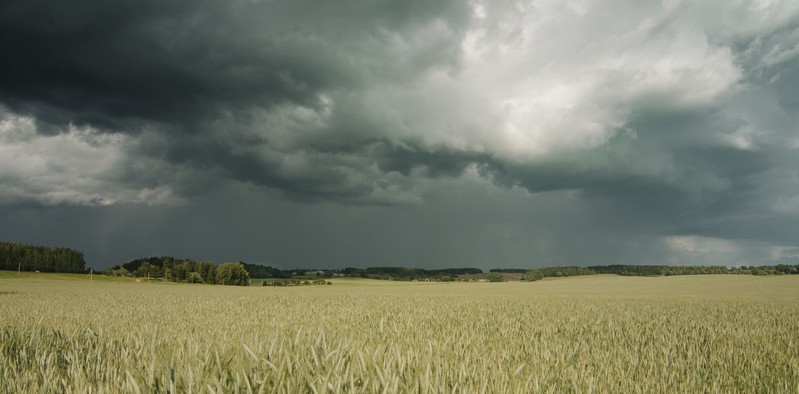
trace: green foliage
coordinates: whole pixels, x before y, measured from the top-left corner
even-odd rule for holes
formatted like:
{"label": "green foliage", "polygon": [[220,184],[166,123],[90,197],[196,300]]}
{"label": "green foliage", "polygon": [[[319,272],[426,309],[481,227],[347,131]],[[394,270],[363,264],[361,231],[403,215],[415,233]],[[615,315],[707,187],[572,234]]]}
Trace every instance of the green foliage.
{"label": "green foliage", "polygon": [[126,269],[122,267],[116,266],[117,267],[110,268],[104,271],[103,274],[105,275],[119,277],[124,277],[133,276],[133,274],[131,273]]}
{"label": "green foliage", "polygon": [[160,271],[159,267],[152,264],[148,262],[145,262],[139,266],[133,274],[140,277],[149,277],[147,278],[155,277],[157,272]]}
{"label": "green foliage", "polygon": [[512,268],[508,269],[491,269],[490,272],[509,273],[524,273],[528,271],[528,269],[515,268]]}
{"label": "green foliage", "polygon": [[482,270],[474,268],[459,268],[433,269],[429,270],[425,269],[409,267],[369,267],[362,271],[369,277],[398,280],[437,280],[441,278],[447,277],[451,278],[460,275],[468,275],[483,274]]}
{"label": "green foliage", "polygon": [[435,279],[440,282],[451,282],[455,279],[452,276],[444,274],[439,274]]}
{"label": "green foliage", "polygon": [[349,267],[347,267],[343,269],[342,273],[344,276],[353,277],[367,277],[367,273],[364,269]]}
{"label": "green foliage", "polygon": [[186,282],[191,283],[204,283],[204,280],[202,276],[197,272],[191,272],[187,275]]}
{"label": "green foliage", "polygon": [[246,270],[251,278],[284,278],[288,277],[280,269],[269,266],[265,266],[261,265],[243,263],[243,265]]}
{"label": "green foliage", "polygon": [[543,279],[545,275],[544,271],[540,269],[534,269],[528,271],[524,273],[521,280],[524,281],[535,281]]}
{"label": "green foliage", "polygon": [[721,266],[676,266],[654,265],[620,265],[577,267],[554,267],[538,268],[527,271],[522,277],[522,281],[534,281],[549,277],[559,277],[600,274],[615,274],[625,276],[664,276],[687,275],[730,274],[772,275],[789,274],[799,274],[799,265],[790,265],[780,264],[775,266],[745,267],[737,267],[729,268]]}
{"label": "green foliage", "polygon": [[578,267],[573,266],[569,267],[550,267],[533,269],[526,272],[522,277],[521,281],[535,281],[540,280],[546,277],[565,277],[587,275],[592,275],[596,273],[594,270],[583,267]]}
{"label": "green foliage", "polygon": [[5,270],[11,270],[72,273],[82,273],[86,271],[83,253],[73,249],[60,247],[54,248],[18,243],[0,242],[0,269]]}
{"label": "green foliage", "polygon": [[486,279],[490,282],[504,282],[505,280],[502,274],[495,272],[493,272],[486,275]]}
{"label": "green foliage", "polygon": [[169,281],[178,282],[216,284],[216,266],[209,262],[201,262],[184,259],[177,259],[173,257],[166,256],[137,259],[106,271],[107,274],[115,275],[127,271],[138,277],[162,278]]}
{"label": "green foliage", "polygon": [[594,266],[589,268],[598,273],[611,273],[626,276],[661,276],[684,275],[719,274],[726,274],[731,272],[728,268],[720,266],[676,266],[654,265],[611,265],[609,266]]}
{"label": "green foliage", "polygon": [[231,262],[227,263],[223,263],[216,268],[216,283],[224,285],[249,286],[249,274],[245,269],[243,263],[239,262]]}

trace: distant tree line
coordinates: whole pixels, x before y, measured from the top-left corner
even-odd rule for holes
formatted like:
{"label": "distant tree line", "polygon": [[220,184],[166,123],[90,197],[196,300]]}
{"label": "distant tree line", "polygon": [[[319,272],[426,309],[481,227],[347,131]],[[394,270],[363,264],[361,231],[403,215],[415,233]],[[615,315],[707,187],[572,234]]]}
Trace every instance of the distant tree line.
{"label": "distant tree line", "polygon": [[215,284],[248,286],[250,277],[242,262],[236,262],[224,263],[217,266],[209,262],[200,262],[187,259],[178,259],[168,256],[137,259],[119,266],[113,267],[105,272],[109,275],[120,276],[130,276],[162,279],[174,282]]}
{"label": "distant tree line", "polygon": [[545,277],[565,277],[587,275],[592,275],[597,273],[597,272],[589,268],[573,266],[569,266],[565,267],[553,267],[539,268],[526,271],[522,277],[522,281],[534,281],[542,279]]}
{"label": "distant tree line", "polygon": [[[283,270],[269,266],[233,262],[216,265],[212,263],[163,256],[137,259],[105,271],[107,275],[145,277],[178,282],[235,285],[248,286],[251,278],[271,278],[292,279],[275,285],[315,284],[330,283],[320,280],[316,281],[294,282],[293,278],[300,276],[332,277],[339,276],[397,280],[418,280],[435,281],[474,280],[473,275],[483,274],[482,270],[475,268],[426,269],[410,267],[388,267],[348,268],[328,270],[302,269]],[[707,266],[625,265],[548,267],[531,269],[508,268],[492,269],[486,277],[490,282],[504,280],[500,273],[523,273],[521,281],[534,281],[549,277],[562,277],[601,274],[614,274],[628,276],[656,276],[722,274],[776,275],[799,274],[799,265],[778,264],[771,266],[743,266],[739,267]],[[48,247],[0,241],[0,269],[49,272],[80,273],[86,272],[83,252],[63,247]]]}
{"label": "distant tree line", "polygon": [[360,268],[348,267],[341,269],[322,269],[300,268],[281,270],[268,266],[245,264],[247,270],[252,278],[274,278],[313,277],[357,277],[378,279],[405,280],[451,281],[462,275],[472,275],[483,274],[482,270],[475,268],[424,269],[409,267],[376,267]]}
{"label": "distant tree line", "polygon": [[362,270],[351,268],[345,268],[345,271],[349,270],[353,275],[349,276],[358,276],[382,279],[405,280],[426,280],[449,281],[460,275],[470,275],[483,274],[482,270],[475,268],[457,268],[435,269],[425,269],[409,267],[369,267]]}
{"label": "distant tree line", "polygon": [[653,265],[611,265],[607,266],[593,266],[588,268],[598,274],[616,274],[626,276],[661,276],[684,275],[722,274],[728,274],[732,270],[722,266],[675,266]]}
{"label": "distant tree line", "polygon": [[504,282],[505,278],[502,276],[500,272],[490,272],[490,273],[486,275],[485,279],[490,282]]}
{"label": "distant tree line", "polygon": [[244,263],[245,268],[252,278],[276,278],[289,279],[295,277],[320,276],[328,277],[337,276],[344,276],[339,269],[327,269],[305,268],[280,269],[270,266],[266,266],[255,264],[250,264]]}
{"label": "distant tree line", "polygon": [[251,278],[291,278],[291,272],[287,272],[270,266],[265,266],[261,265],[253,264],[242,263],[245,269],[248,273]]}
{"label": "distant tree line", "polygon": [[524,273],[528,271],[530,269],[510,268],[501,268],[499,269],[490,269],[489,273],[490,272],[505,273]]}
{"label": "distant tree line", "polygon": [[527,270],[522,277],[522,281],[534,281],[549,277],[560,277],[601,274],[614,274],[626,276],[663,276],[686,275],[727,274],[777,275],[788,274],[799,274],[799,265],[790,265],[781,264],[773,266],[749,266],[735,267],[713,266],[676,266],[654,265],[619,265],[576,267],[550,267]]}
{"label": "distant tree line", "polygon": [[85,272],[85,262],[83,253],[73,249],[61,247],[52,248],[43,246],[38,246],[20,243],[0,242],[0,269],[7,270],[35,271],[48,272],[71,273],[81,273]]}

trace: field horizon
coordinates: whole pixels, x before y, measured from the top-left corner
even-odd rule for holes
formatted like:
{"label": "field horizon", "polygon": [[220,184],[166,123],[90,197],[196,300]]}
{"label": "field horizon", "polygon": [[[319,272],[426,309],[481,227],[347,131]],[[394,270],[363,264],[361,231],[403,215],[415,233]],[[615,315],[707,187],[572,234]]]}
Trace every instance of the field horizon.
{"label": "field horizon", "polygon": [[[578,276],[555,278],[549,277],[533,282],[509,281],[495,283],[400,281],[352,277],[324,278],[336,287],[363,287],[446,286],[453,294],[455,289],[471,290],[482,287],[501,290],[509,294],[542,295],[552,296],[563,295],[580,295],[591,296],[604,295],[614,297],[658,296],[671,297],[707,297],[772,299],[799,298],[799,278],[791,275],[763,276],[714,274],[708,275],[643,276],[626,276],[614,274],[598,274],[587,276]],[[144,278],[119,277],[97,274],[92,276],[85,274],[4,271],[0,269],[0,284],[6,283],[10,285],[16,280],[33,282],[64,281],[73,282],[130,284],[139,285],[148,284],[155,285],[201,287],[206,288],[213,285],[180,283],[156,279],[148,280]],[[260,289],[259,282],[244,288]],[[233,287],[225,286],[224,289],[233,291]]]}

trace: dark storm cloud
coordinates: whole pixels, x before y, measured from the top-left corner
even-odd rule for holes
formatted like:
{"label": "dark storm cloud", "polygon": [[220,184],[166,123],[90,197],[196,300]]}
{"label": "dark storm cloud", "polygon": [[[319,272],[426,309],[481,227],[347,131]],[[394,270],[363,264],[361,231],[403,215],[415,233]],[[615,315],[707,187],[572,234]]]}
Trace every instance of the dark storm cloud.
{"label": "dark storm cloud", "polygon": [[373,152],[377,160],[378,167],[385,172],[397,172],[405,176],[410,176],[416,171],[433,178],[442,177],[459,177],[467,167],[473,164],[483,164],[493,161],[490,155],[473,152],[455,150],[446,146],[438,147],[427,147],[419,144],[407,143],[399,146],[388,143],[381,143],[376,145]]}
{"label": "dark storm cloud", "polygon": [[6,60],[0,66],[0,98],[13,111],[35,115],[37,121],[62,126],[70,122],[131,133],[130,121],[164,123],[189,129],[220,115],[220,111],[236,111],[254,106],[265,108],[279,104],[315,105],[319,92],[366,83],[372,77],[414,72],[414,67],[424,69],[439,60],[449,61],[445,50],[419,54],[417,59],[388,60],[381,47],[381,41],[436,18],[444,18],[447,24],[461,24],[466,13],[457,9],[459,3],[385,2],[360,7],[357,3],[279,2],[147,1],[82,1],[67,3],[48,1],[9,1],[0,5],[0,50]]}
{"label": "dark storm cloud", "polygon": [[[206,182],[210,188],[219,174],[285,191],[300,198],[371,202],[376,174],[364,182],[354,181],[369,163],[352,155],[364,156],[363,138],[350,138],[380,132],[381,125],[336,112],[335,124],[322,126],[328,131],[298,140],[291,146],[281,146],[264,118],[274,111],[299,108],[310,112],[319,111],[324,93],[356,91],[376,81],[405,81],[432,67],[455,67],[457,63],[457,36],[469,18],[468,8],[460,2],[382,2],[373,4],[309,2],[245,2],[179,1],[105,2],[83,1],[67,4],[45,1],[11,2],[0,5],[0,50],[8,61],[0,63],[0,101],[15,114],[32,116],[38,133],[52,134],[65,131],[71,125],[134,135],[153,131],[126,149],[133,159],[163,158],[167,166],[155,172],[174,171],[173,165],[208,172]],[[121,184],[152,184],[150,174],[121,169],[114,172]],[[413,31],[433,24],[449,32],[415,45]],[[164,184],[174,184],[176,192],[202,191],[174,179],[159,179]],[[300,156],[301,169],[285,170],[292,152]],[[339,153],[352,157],[339,160]]]}
{"label": "dark storm cloud", "polygon": [[[331,229],[308,232],[315,243],[328,245],[344,263],[344,252],[327,243],[332,234],[352,232],[368,237],[382,220],[401,221],[402,212],[415,212],[402,229],[413,233],[411,222],[430,229],[427,238],[445,240],[440,247],[422,235],[377,237],[380,248],[408,259],[430,257],[449,263],[479,255],[479,250],[507,250],[501,261],[512,262],[532,253],[547,261],[567,264],[576,260],[678,262],[681,256],[704,262],[753,258],[789,259],[796,254],[799,177],[799,100],[799,7],[794,2],[730,3],[637,2],[453,1],[324,2],[320,1],[80,1],[67,3],[39,0],[0,3],[0,197],[2,205],[99,206],[119,221],[136,219],[117,212],[158,209],[164,214],[219,205],[239,192],[249,209],[280,200],[309,227]],[[370,228],[330,227],[302,213],[306,209],[331,220],[363,223]],[[402,239],[419,253],[394,250],[389,239]],[[277,216],[276,229],[292,220],[264,208]],[[456,203],[458,193],[476,195]],[[378,212],[367,220],[360,209]],[[303,243],[286,237],[284,245]]]}

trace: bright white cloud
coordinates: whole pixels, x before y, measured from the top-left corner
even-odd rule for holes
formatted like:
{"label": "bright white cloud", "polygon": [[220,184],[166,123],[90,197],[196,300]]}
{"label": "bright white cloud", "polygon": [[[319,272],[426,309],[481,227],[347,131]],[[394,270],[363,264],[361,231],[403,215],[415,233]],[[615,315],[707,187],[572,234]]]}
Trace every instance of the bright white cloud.
{"label": "bright white cloud", "polygon": [[123,135],[98,133],[90,127],[71,127],[63,133],[52,135],[38,134],[34,120],[30,117],[7,114],[0,122],[0,183],[4,184],[0,192],[0,202],[5,204],[26,201],[34,201],[46,205],[108,205],[120,202],[164,203],[172,198],[169,187],[163,185],[152,188],[131,189],[129,185],[109,176],[109,171],[120,163],[129,159],[125,153],[125,147],[131,144],[131,138]]}
{"label": "bright white cloud", "polygon": [[623,128],[632,112],[640,107],[653,106],[659,111],[688,110],[718,105],[721,98],[735,92],[743,75],[729,46],[708,37],[702,18],[689,18],[666,7],[631,4],[602,4],[591,2],[545,2],[517,3],[476,1],[474,5],[474,21],[461,43],[461,59],[457,70],[443,72],[435,70],[424,72],[411,86],[375,85],[365,92],[365,104],[372,114],[382,121],[392,138],[421,140],[428,144],[487,152],[502,158],[520,161],[535,160],[566,151],[579,151],[598,147]]}

